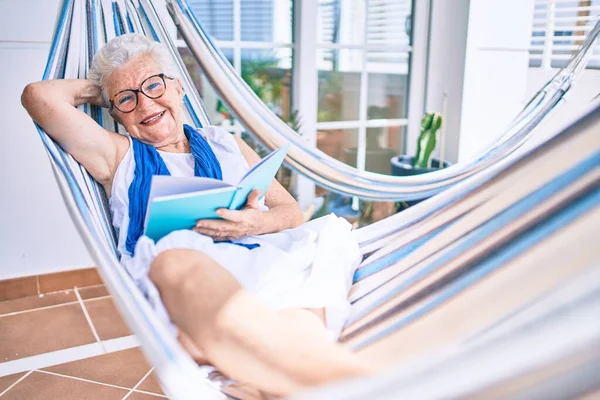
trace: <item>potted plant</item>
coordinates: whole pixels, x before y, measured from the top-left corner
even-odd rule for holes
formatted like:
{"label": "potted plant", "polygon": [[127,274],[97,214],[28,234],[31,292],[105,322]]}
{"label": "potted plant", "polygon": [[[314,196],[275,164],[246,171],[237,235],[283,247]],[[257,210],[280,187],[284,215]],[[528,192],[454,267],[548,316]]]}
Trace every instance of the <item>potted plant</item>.
{"label": "potted plant", "polygon": [[440,168],[440,160],[431,157],[437,144],[437,134],[442,125],[443,119],[439,113],[431,112],[424,115],[421,122],[421,131],[417,143],[417,151],[415,156],[403,155],[392,157],[391,161],[392,167],[392,175],[401,176],[415,175],[429,172],[451,165],[445,160]]}

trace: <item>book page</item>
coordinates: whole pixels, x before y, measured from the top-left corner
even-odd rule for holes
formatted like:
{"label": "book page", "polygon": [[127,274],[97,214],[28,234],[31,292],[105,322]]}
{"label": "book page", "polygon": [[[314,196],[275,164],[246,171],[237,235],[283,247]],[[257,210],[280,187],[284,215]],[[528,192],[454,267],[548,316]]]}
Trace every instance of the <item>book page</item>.
{"label": "book page", "polygon": [[170,195],[174,195],[213,189],[232,186],[224,182],[212,178],[194,177],[184,177],[162,176],[156,175],[152,177],[151,187],[149,195],[149,203],[155,198]]}
{"label": "book page", "polygon": [[251,191],[256,189],[261,191],[261,196],[265,194],[282,163],[289,148],[289,144],[272,152],[251,168],[244,176],[241,180],[237,191],[228,208],[237,210],[243,207],[246,203],[248,195]]}

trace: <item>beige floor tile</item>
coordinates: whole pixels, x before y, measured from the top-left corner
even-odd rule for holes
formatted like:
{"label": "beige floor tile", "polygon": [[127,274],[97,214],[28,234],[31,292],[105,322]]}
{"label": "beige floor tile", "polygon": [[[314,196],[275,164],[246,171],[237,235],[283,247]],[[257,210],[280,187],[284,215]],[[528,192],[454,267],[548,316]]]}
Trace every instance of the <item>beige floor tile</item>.
{"label": "beige floor tile", "polygon": [[157,377],[154,371],[137,387],[137,391],[138,390],[165,395],[164,394],[160,385]]}
{"label": "beige floor tile", "polygon": [[0,317],[0,332],[2,332],[2,340],[0,340],[0,362],[4,362],[34,355],[92,343],[95,339],[89,325],[79,304],[66,305],[19,314]]}
{"label": "beige floor tile", "polygon": [[137,392],[134,391],[126,400],[165,400],[166,398],[164,397],[151,395],[149,394]]}
{"label": "beige floor tile", "polygon": [[92,300],[88,300],[84,302],[94,326],[101,340],[112,339],[130,335],[132,334],[120,315],[111,298],[106,299]]}
{"label": "beige floor tile", "polygon": [[79,293],[81,297],[83,300],[100,297],[106,296],[110,295],[105,285],[97,285],[97,286],[78,288]]}
{"label": "beige floor tile", "polygon": [[72,290],[59,292],[42,295],[41,297],[37,295],[24,297],[17,299],[0,302],[0,315],[45,307],[77,301],[77,298]]}
{"label": "beige floor tile", "polygon": [[126,390],[112,387],[48,374],[36,371],[20,382],[3,396],[1,400],[48,400],[52,399],[69,400],[82,400],[86,399],[103,400],[121,400],[128,392]]}
{"label": "beige floor tile", "polygon": [[140,349],[134,348],[76,361],[46,368],[44,370],[65,375],[77,377],[103,383],[130,388],[133,388],[144,376],[151,368]]}
{"label": "beige floor tile", "polygon": [[1,393],[9,387],[20,378],[24,375],[25,375],[25,371],[21,373],[0,377],[0,393]]}
{"label": "beige floor tile", "polygon": [[39,276],[40,293],[46,293],[69,289],[73,288],[75,286],[81,287],[98,285],[103,283],[98,273],[95,268],[91,268],[87,269],[62,272],[44,275]]}
{"label": "beige floor tile", "polygon": [[37,278],[34,276],[28,277],[5,280],[0,281],[0,301],[10,300],[19,298],[38,294],[37,285]]}

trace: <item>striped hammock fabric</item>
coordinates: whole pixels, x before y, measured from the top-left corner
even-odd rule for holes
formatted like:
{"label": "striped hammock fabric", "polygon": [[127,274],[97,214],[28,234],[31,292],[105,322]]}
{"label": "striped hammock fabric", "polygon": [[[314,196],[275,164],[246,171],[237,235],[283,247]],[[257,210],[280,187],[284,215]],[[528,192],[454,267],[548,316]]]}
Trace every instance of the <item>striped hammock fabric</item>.
{"label": "striped hammock fabric", "polygon": [[[352,313],[340,341],[366,359],[389,367],[389,373],[307,393],[297,397],[314,399],[460,397],[470,394],[488,397],[519,396],[526,398],[547,393],[549,380],[562,382],[549,393],[572,397],[576,388],[592,390],[600,385],[599,374],[583,374],[600,362],[600,324],[592,317],[600,314],[600,249],[597,244],[600,231],[600,103],[596,102],[569,126],[541,146],[520,155],[516,150],[550,111],[559,104],[581,70],[600,29],[598,23],[570,63],[531,100],[502,138],[476,159],[424,177],[394,178],[353,170],[313,149],[305,148],[296,134],[281,126],[275,116],[268,113],[230,67],[182,1],[168,2],[166,6],[186,41],[225,100],[247,128],[271,150],[288,141],[293,143],[286,164],[330,190],[376,200],[397,200],[435,196],[406,211],[356,231],[364,258],[355,275],[351,293]],[[262,398],[261,394],[195,364],[160,322],[117,260],[116,241],[104,192],[88,173],[38,127],[67,207],[115,302],[140,342],[169,396],[174,399],[203,398]],[[167,45],[183,79],[185,122],[201,127],[209,124],[207,113],[154,5],[148,0],[62,0],[44,79],[85,78],[94,53],[108,40],[123,33],[139,32]],[[106,128],[124,133],[105,110],[90,105],[79,107]],[[489,356],[499,362],[482,368],[479,362]]]}

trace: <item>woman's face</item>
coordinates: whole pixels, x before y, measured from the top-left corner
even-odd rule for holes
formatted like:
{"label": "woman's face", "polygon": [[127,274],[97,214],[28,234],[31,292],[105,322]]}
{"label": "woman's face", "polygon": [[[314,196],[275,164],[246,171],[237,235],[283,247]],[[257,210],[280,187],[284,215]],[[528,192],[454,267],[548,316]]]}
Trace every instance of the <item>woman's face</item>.
{"label": "woman's face", "polygon": [[[137,93],[137,106],[132,112],[124,113],[113,107],[112,114],[117,121],[122,124],[131,136],[145,143],[159,148],[180,140],[183,133],[183,125],[181,121],[181,108],[183,101],[182,89],[178,79],[173,80],[165,78],[166,90],[161,97],[154,99],[149,98],[141,93]],[[109,77],[107,87],[109,98],[124,90],[131,89],[139,89],[143,81],[150,77],[164,72],[158,62],[150,55],[140,55],[121,67],[113,71]]]}

